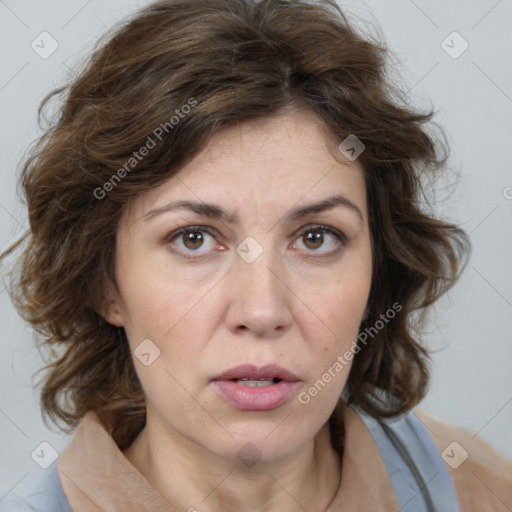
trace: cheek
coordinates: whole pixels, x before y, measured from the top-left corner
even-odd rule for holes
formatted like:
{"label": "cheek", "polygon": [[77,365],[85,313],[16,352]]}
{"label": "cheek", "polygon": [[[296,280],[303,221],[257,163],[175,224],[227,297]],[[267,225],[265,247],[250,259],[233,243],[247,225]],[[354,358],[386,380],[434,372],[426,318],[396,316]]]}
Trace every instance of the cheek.
{"label": "cheek", "polygon": [[354,270],[348,271],[344,271],[342,276],[330,282],[325,291],[322,298],[323,308],[327,316],[326,322],[337,337],[344,339],[348,333],[353,334],[358,329],[368,301],[371,284],[371,267],[368,265],[362,268],[363,271],[358,272]]}
{"label": "cheek", "polygon": [[[209,320],[208,300],[198,301],[198,291],[151,277],[134,275],[133,280],[126,288],[126,315],[125,330],[133,353],[142,340],[149,339],[158,347],[159,355],[154,368],[160,366],[167,370],[189,386],[194,383],[189,381],[190,373],[186,369],[190,367],[190,362],[198,359],[206,341],[212,334],[212,324]],[[146,385],[156,385],[156,389],[169,389],[169,383],[153,382],[155,371],[146,376]],[[138,370],[142,373],[141,378],[144,388],[144,367]],[[166,383],[165,388],[159,386]]]}
{"label": "cheek", "polygon": [[360,324],[368,298],[370,283],[370,279],[361,277],[358,280],[355,276],[348,279],[340,279],[332,282],[318,299],[317,305],[323,305],[322,309],[323,313],[322,322],[328,328],[320,334],[318,330],[309,338],[318,342],[310,345],[312,363],[309,382],[301,389],[297,397],[298,402],[305,407],[310,415],[318,417],[324,417],[332,412],[346,383],[355,356]]}
{"label": "cheek", "polygon": [[124,255],[129,255],[118,259],[118,281],[121,294],[123,298],[123,313],[127,335],[135,339],[141,337],[161,336],[163,332],[168,331],[183,316],[186,305],[182,299],[183,294],[175,275],[161,271],[161,264],[157,259],[144,257],[144,254],[129,246],[124,248]]}
{"label": "cheek", "polygon": [[368,301],[371,284],[371,272],[370,261],[365,265],[361,265],[360,272],[353,269],[333,280],[315,300],[314,308],[322,313],[319,316],[326,327],[323,331],[324,336],[314,336],[319,342],[316,349],[321,367],[317,367],[317,371],[323,372],[326,368],[330,368],[337,361],[340,355],[343,359],[343,369],[335,372],[337,376],[336,381],[341,385],[339,381],[346,378],[351,367],[353,354],[345,354],[352,351],[357,340],[361,321]]}

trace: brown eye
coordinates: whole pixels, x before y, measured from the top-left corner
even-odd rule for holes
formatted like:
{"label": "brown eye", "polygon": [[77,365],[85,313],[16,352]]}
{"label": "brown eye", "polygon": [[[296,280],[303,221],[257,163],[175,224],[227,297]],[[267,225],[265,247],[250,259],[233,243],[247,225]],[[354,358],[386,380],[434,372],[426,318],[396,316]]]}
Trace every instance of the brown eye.
{"label": "brown eye", "polygon": [[307,234],[303,235],[302,239],[304,240],[306,246],[311,249],[317,249],[322,246],[322,245],[324,241],[324,237],[323,233],[317,233],[319,232],[314,233],[310,231]]}
{"label": "brown eye", "polygon": [[185,247],[192,250],[197,249],[203,244],[204,240],[203,235],[199,232],[190,232],[182,234],[182,240]]}
{"label": "brown eye", "polygon": [[187,254],[197,254],[197,256],[204,255],[214,249],[217,243],[215,238],[207,229],[191,226],[174,232],[166,238],[166,244],[177,247],[182,254],[186,257]]}
{"label": "brown eye", "polygon": [[317,253],[319,256],[333,254],[342,249],[348,241],[346,236],[342,233],[330,227],[318,225],[318,226],[307,227],[298,234],[294,247],[301,248],[310,253]]}

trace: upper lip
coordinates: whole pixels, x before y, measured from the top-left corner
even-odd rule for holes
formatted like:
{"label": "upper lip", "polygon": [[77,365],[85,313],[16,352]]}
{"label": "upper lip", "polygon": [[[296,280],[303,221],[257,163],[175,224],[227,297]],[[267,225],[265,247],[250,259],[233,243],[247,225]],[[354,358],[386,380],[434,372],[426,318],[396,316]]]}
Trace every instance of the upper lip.
{"label": "upper lip", "polygon": [[299,380],[295,374],[277,364],[270,364],[262,366],[256,366],[252,364],[243,364],[231,368],[225,371],[221,374],[215,377],[211,380],[226,380],[241,379],[245,378],[251,380],[271,380],[276,378],[282,380],[294,382]]}

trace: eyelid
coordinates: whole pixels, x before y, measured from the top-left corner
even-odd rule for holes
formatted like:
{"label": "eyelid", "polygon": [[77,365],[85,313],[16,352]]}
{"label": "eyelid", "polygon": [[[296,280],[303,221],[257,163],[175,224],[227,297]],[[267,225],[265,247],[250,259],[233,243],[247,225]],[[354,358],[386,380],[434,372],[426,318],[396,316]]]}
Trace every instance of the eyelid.
{"label": "eyelid", "polygon": [[294,242],[302,237],[306,233],[310,231],[319,231],[328,233],[333,235],[339,240],[336,248],[332,250],[323,252],[321,251],[309,251],[306,253],[306,257],[319,259],[331,257],[337,254],[345,248],[349,241],[349,237],[343,232],[331,226],[320,224],[309,224],[300,229],[294,236]]}
{"label": "eyelid", "polygon": [[[339,243],[337,248],[323,253],[319,250],[315,256],[315,251],[310,251],[309,257],[319,258],[331,256],[336,254],[344,248],[349,241],[349,239],[345,233],[331,226],[320,224],[311,223],[294,232],[292,236],[292,241],[295,242],[303,236],[306,232],[316,230],[326,232],[331,234],[338,238]],[[164,237],[162,243],[165,245],[172,245],[171,242],[184,233],[193,232],[204,232],[216,239],[219,237],[218,231],[210,226],[200,225],[187,225],[173,231]],[[211,252],[204,253],[198,252],[194,256],[194,251],[186,252],[179,249],[170,249],[175,253],[185,258],[194,260],[201,258],[205,258],[209,256]]]}
{"label": "eyelid", "polygon": [[[218,232],[209,226],[197,225],[188,225],[174,230],[163,238],[162,243],[167,246],[173,245],[172,241],[185,233],[194,232],[203,232],[208,234],[216,240],[218,236]],[[193,260],[207,257],[211,254],[198,252],[194,256],[194,251],[186,252],[178,248],[169,249],[174,253],[187,259]]]}
{"label": "eyelid", "polygon": [[315,230],[322,231],[322,230],[332,234],[338,236],[341,240],[344,243],[348,242],[348,237],[345,233],[331,226],[320,224],[309,224],[300,229],[299,232],[294,236],[297,238],[304,235],[306,232]]}
{"label": "eyelid", "polygon": [[200,225],[188,225],[183,227],[182,227],[172,231],[172,232],[165,236],[163,240],[165,242],[169,242],[173,240],[178,236],[184,233],[198,231],[205,232],[211,235],[211,236],[215,236],[214,232],[217,233],[214,229],[208,226]]}

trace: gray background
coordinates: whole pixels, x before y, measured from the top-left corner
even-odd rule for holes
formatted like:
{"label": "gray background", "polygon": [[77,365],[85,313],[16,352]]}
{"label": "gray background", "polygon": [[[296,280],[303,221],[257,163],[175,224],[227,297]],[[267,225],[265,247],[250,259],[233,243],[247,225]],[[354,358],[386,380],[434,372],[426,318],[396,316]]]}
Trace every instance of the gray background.
{"label": "gray background", "polygon": [[[512,188],[511,157],[512,113],[511,38],[512,2],[508,0],[457,1],[409,0],[352,2],[341,3],[354,16],[363,20],[367,29],[378,28],[400,62],[398,78],[408,93],[408,100],[418,106],[427,108],[432,104],[438,112],[437,120],[448,132],[452,149],[451,167],[454,176],[459,173],[456,190],[446,189],[436,196],[449,202],[438,206],[437,213],[462,225],[471,235],[475,250],[470,263],[458,286],[435,307],[426,338],[429,347],[435,349],[432,387],[422,407],[438,419],[468,428],[489,442],[500,452],[512,459],[512,345],[511,341],[512,321]],[[43,96],[62,82],[69,70],[86,55],[96,38],[126,14],[149,2],[122,0],[88,0],[56,1],[0,0],[0,100],[1,124],[0,251],[6,248],[27,226],[24,210],[16,196],[16,173],[21,158],[28,145],[38,134],[36,111]],[[32,389],[31,375],[40,365],[41,360],[33,345],[31,332],[18,317],[0,282],[0,323],[2,327],[0,369],[0,499],[28,473],[42,471],[31,458],[32,451],[44,440],[60,452],[69,441],[62,433],[45,428],[41,420],[36,391]],[[43,31],[48,31],[60,46],[49,58],[43,60],[31,47],[31,42]],[[455,30],[469,43],[469,48],[456,59],[448,55],[440,44]],[[461,48],[461,41],[452,38],[447,41],[453,54]]]}

